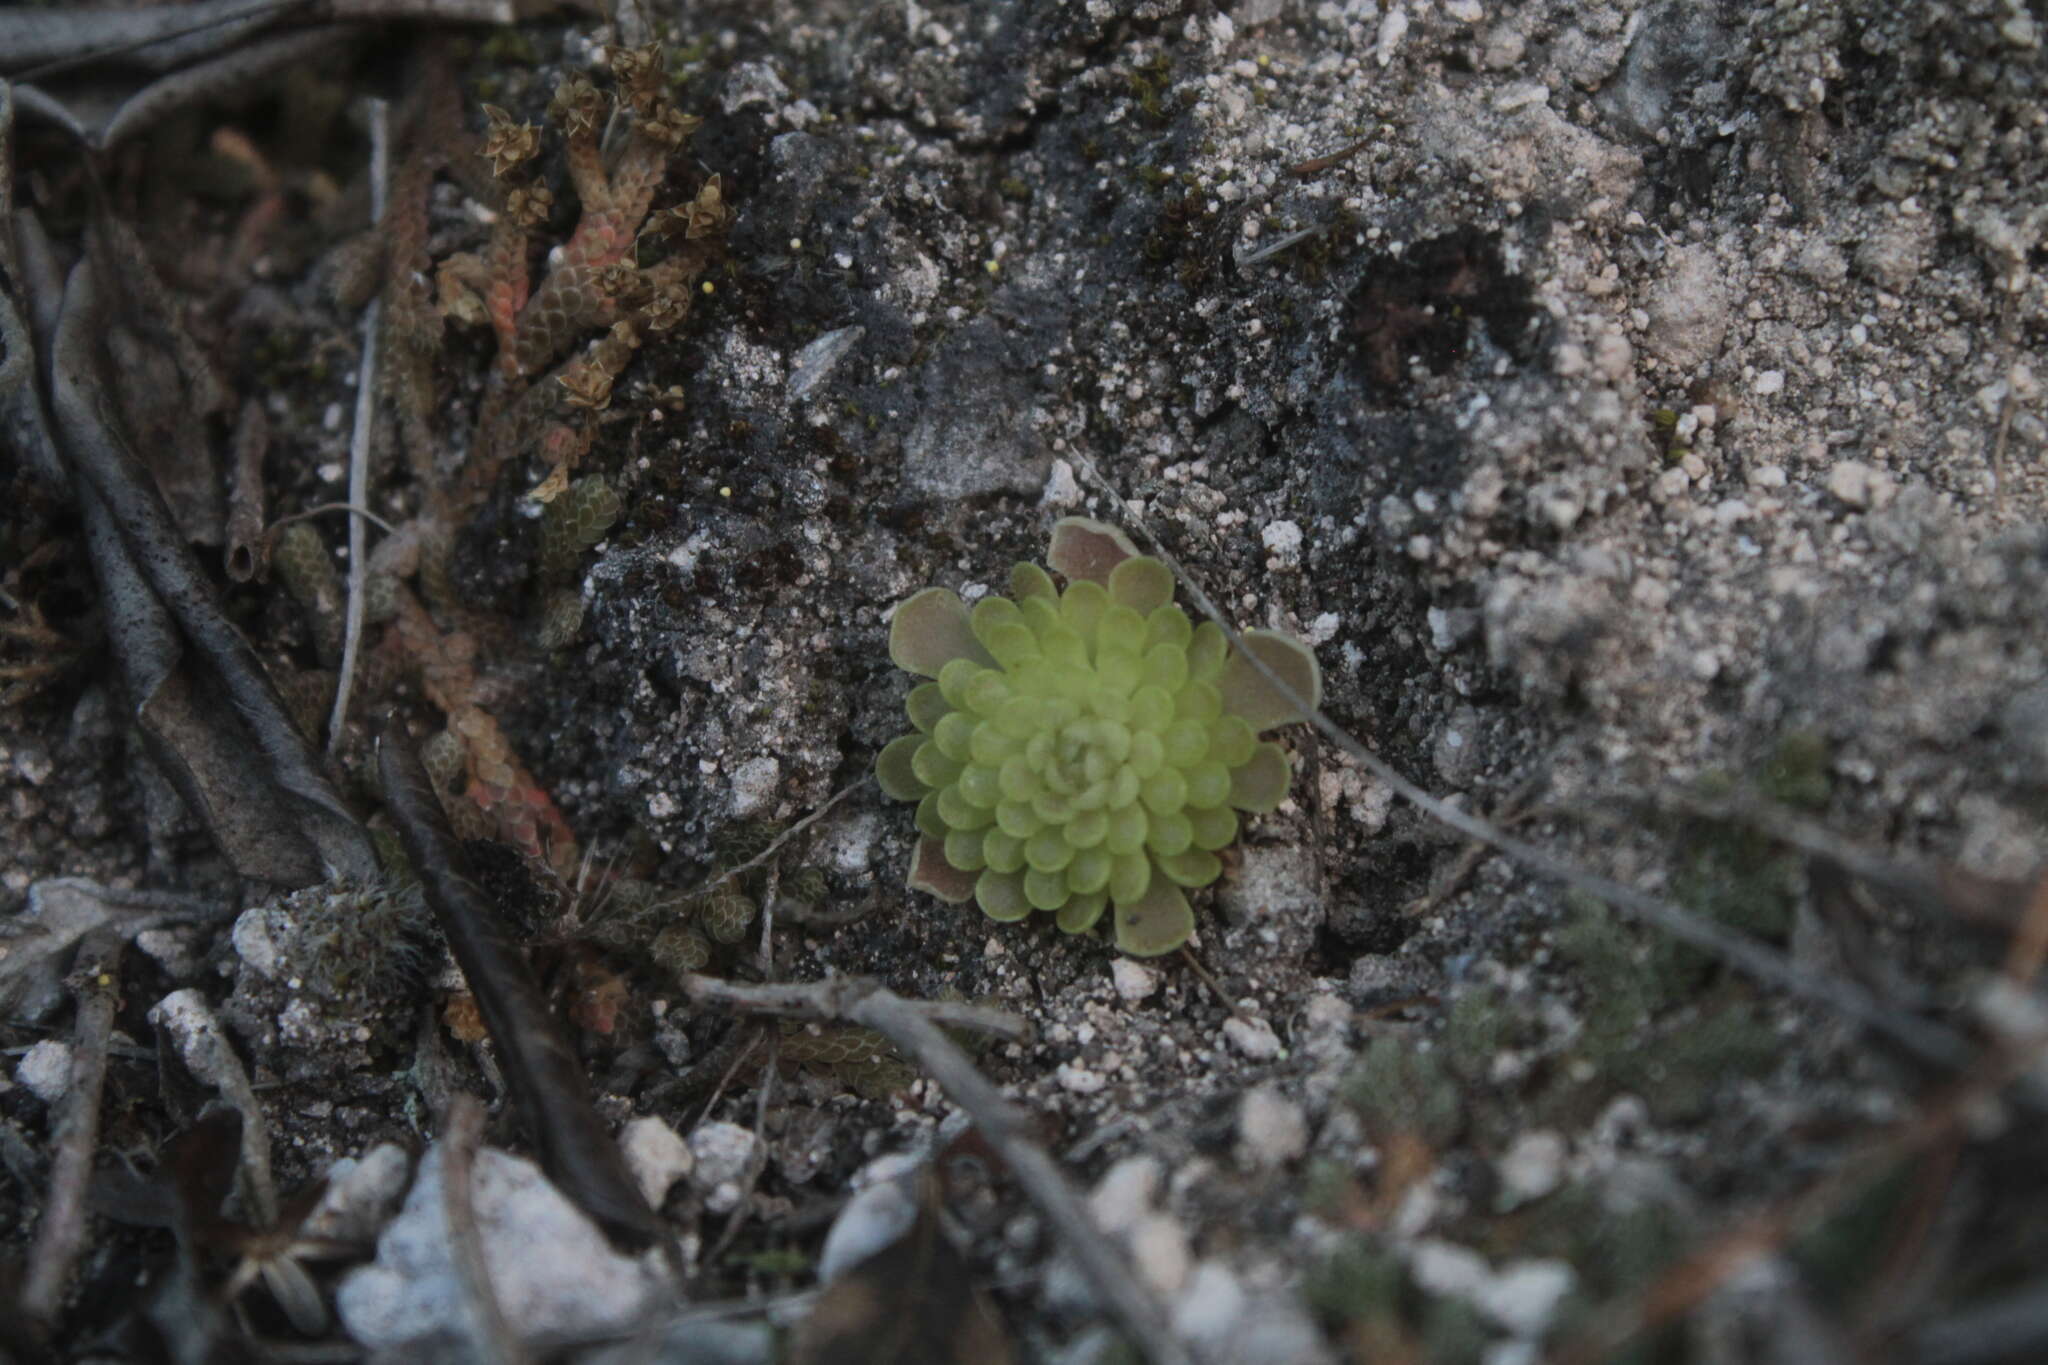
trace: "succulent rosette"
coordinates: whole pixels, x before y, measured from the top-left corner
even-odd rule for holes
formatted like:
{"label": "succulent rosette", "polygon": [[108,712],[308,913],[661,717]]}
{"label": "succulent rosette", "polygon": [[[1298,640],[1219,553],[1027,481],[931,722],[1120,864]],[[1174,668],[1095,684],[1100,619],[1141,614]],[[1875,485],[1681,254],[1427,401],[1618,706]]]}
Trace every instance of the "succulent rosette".
{"label": "succulent rosette", "polygon": [[[878,779],[889,796],[916,801],[920,836],[908,884],[952,903],[974,900],[991,919],[1009,922],[1047,911],[1067,933],[1087,933],[1111,909],[1117,945],[1132,955],[1157,955],[1181,946],[1194,927],[1185,891],[1214,883],[1223,869],[1218,853],[1236,841],[1241,813],[1267,813],[1285,797],[1291,774],[1286,753],[1261,732],[1301,719],[1320,701],[1320,671],[1308,646],[1278,631],[1243,631],[1239,651],[1213,622],[1195,626],[1172,600],[1175,582],[1165,563],[1140,553],[1121,531],[1091,519],[1066,517],[1054,527],[1047,562],[1068,581],[1063,591],[1038,564],[1017,564],[1010,577],[1011,597],[985,596],[971,609],[950,589],[930,588],[899,604],[891,621],[890,652],[897,666],[926,678],[907,698],[913,732],[887,744],[877,760]],[[1290,698],[1250,661],[1253,655],[1286,684]]]}

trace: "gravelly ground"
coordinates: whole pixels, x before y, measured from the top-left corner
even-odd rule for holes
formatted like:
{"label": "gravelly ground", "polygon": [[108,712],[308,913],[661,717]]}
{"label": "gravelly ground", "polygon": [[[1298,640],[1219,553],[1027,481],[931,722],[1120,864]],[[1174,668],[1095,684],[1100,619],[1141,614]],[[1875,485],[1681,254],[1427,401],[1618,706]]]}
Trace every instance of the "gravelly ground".
{"label": "gravelly ground", "polygon": [[[1991,877],[2024,878],[2039,860],[2048,766],[2042,447],[2044,129],[2039,16],[2022,4],[1242,3],[701,6],[671,18],[691,53],[698,157],[733,186],[732,267],[687,329],[627,371],[592,458],[625,492],[626,520],[588,565],[583,640],[517,674],[505,723],[586,844],[653,848],[663,881],[694,884],[733,821],[798,818],[862,773],[900,724],[905,681],[886,662],[886,609],[924,584],[991,588],[1070,511],[1146,525],[1237,621],[1294,630],[1318,648],[1331,717],[1418,781],[1544,845],[1762,939],[1798,962],[1967,1024],[2003,943],[1790,855],[1764,835],[1617,806],[1616,792],[1706,780],[1772,796],[1855,841]],[[1198,912],[1207,986],[1183,960],[1119,964],[1104,944],[992,923],[902,891],[909,812],[864,791],[797,849],[859,922],[778,933],[777,974],[875,973],[906,993],[987,998],[1028,1014],[1042,1038],[983,1059],[1049,1126],[1195,1338],[1222,1359],[1533,1359],[1738,1215],[1801,1190],[1925,1096],[1930,1079],[1834,1017],[1768,994],[1497,858],[1478,860],[1326,744],[1299,733],[1294,799],[1250,828],[1240,860]],[[2030,1115],[2017,1110],[1953,1149],[1953,1171],[1905,1165],[1639,1349],[1643,1359],[1917,1359],[1920,1327],[2020,1285],[2040,1252]],[[130,757],[114,699],[93,683],[3,717],[8,898],[47,875],[219,886]],[[864,1158],[917,1141],[947,1110],[929,1086],[863,1100],[828,1073],[780,1088],[752,1250],[816,1251],[822,1208]],[[402,1131],[418,1075],[381,1041],[277,1092],[290,1175]],[[1019,1339],[1056,1354],[1087,1320],[1013,1194],[966,1211]],[[524,117],[607,40],[592,27],[532,30],[538,64],[478,62],[469,77]],[[663,986],[639,975],[627,1032],[587,1049],[620,1117],[646,1077],[615,1054],[633,1038],[685,1059],[714,1029],[649,1014]],[[534,551],[509,489],[463,542],[461,568],[481,601],[517,599]],[[346,377],[302,373],[275,401],[296,460],[333,475],[347,434],[318,426]],[[289,1071],[261,1019],[287,1004],[243,975],[237,1015],[255,1057]],[[707,1272],[721,1293],[784,1283],[731,1260]],[[723,1225],[693,1190],[670,1206],[709,1243]],[[0,1109],[38,1135],[44,1110],[17,1086]],[[754,1092],[737,1086],[714,1117],[752,1125]],[[220,945],[198,977],[222,992],[235,957]]]}

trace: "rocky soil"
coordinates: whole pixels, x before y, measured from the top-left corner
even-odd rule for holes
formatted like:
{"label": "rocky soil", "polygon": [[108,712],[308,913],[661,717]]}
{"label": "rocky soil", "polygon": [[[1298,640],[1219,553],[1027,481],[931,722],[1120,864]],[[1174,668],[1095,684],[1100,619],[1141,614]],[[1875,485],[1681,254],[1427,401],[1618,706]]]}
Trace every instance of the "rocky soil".
{"label": "rocky soil", "polygon": [[[2010,931],[1780,838],[1820,830],[1880,858],[2011,886],[2035,875],[2048,811],[2048,436],[2039,387],[2048,335],[2048,141],[2040,7],[2009,0],[1749,5],[1481,0],[1018,0],[877,6],[826,2],[657,8],[703,125],[692,152],[735,208],[729,255],[685,329],[644,349],[620,381],[585,465],[611,477],[625,515],[583,565],[581,637],[550,653],[522,641],[500,661],[500,719],[587,849],[682,890],[861,779],[901,724],[908,679],[887,661],[887,612],[923,585],[997,592],[1062,514],[1090,514],[1157,539],[1238,625],[1289,629],[1317,648],[1330,718],[1415,781],[1526,839],[1987,1045],[2039,1026],[2032,983],[2000,986]],[[1275,1361],[1790,1360],[2034,1359],[2048,1318],[1995,1337],[1984,1310],[2040,1301],[2040,1109],[1986,1094],[1972,1122],[1869,1158],[1954,1080],[1828,1008],[1789,997],[1444,829],[1304,726],[1292,800],[1252,823],[1187,955],[1138,963],[1043,924],[1003,925],[903,890],[911,814],[866,786],[796,840],[747,894],[778,910],[769,943],[719,949],[709,970],[799,980],[873,974],[906,996],[975,999],[1026,1015],[1037,1041],[982,1051],[1205,1360]],[[402,1219],[383,1224],[451,1092],[499,1097],[490,1051],[445,1026],[451,965],[391,991],[306,976],[305,896],[211,927],[147,935],[124,983],[108,1145],[145,1163],[193,1103],[159,1098],[150,1006],[183,985],[213,1004],[253,1073],[287,1188],[343,1159],[383,1241],[369,1269],[317,1271],[358,1340],[390,1348],[423,1331],[457,1355],[462,1313],[409,1285],[440,1156],[428,1156]],[[600,1103],[690,1250],[693,1302],[754,1297],[798,1318],[847,1197],[958,1134],[945,1096],[897,1062],[820,1062],[684,1094],[672,1083],[724,1036],[634,944],[603,944],[619,1017],[579,1035]],[[114,683],[88,665],[0,718],[5,909],[50,877],[231,899],[233,883],[134,743]],[[948,1185],[959,1242],[1021,1359],[1124,1359],[1087,1286],[1000,1174]],[[356,339],[312,253],[259,284],[333,363],[271,365],[274,476],[306,505],[342,498]],[[562,74],[597,67],[618,33],[589,18],[529,22],[469,57],[464,94],[537,120]],[[503,487],[457,547],[464,592],[515,615],[535,571],[534,466]],[[0,1106],[18,1175],[48,1149],[66,1012],[10,1026],[17,1061]],[[497,1115],[486,1230],[540,1249],[592,1231],[517,1159],[521,1129]],[[538,1333],[615,1332],[657,1295],[645,1264],[591,1252],[587,1294],[516,1294]],[[1754,1214],[1796,1204],[1741,1263],[1659,1279]],[[485,361],[458,335],[444,363],[444,415],[459,447]],[[151,1251],[100,1226],[87,1283],[131,1282]],[[307,652],[289,611],[253,607],[247,623],[279,658]],[[457,183],[439,185],[435,229],[454,245],[476,221]],[[766,1359],[754,1315],[719,1348]],[[27,1226],[37,1197],[11,1185],[0,1216]]]}

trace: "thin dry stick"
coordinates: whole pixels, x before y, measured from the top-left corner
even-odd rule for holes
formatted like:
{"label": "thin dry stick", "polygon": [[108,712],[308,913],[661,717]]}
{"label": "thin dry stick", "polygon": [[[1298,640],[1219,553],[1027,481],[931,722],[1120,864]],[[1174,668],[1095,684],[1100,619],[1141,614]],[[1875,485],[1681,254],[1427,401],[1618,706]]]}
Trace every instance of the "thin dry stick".
{"label": "thin dry stick", "polygon": [[398,534],[398,528],[369,508],[343,501],[336,501],[319,504],[278,518],[266,527],[266,534],[273,532],[289,524],[316,516],[336,512],[348,512],[371,523],[389,535]]}
{"label": "thin dry stick", "polygon": [[883,987],[872,986],[849,1001],[844,1017],[883,1034],[922,1067],[970,1117],[1053,1227],[1063,1245],[1132,1342],[1157,1365],[1193,1365],[1192,1355],[1173,1333],[1166,1308],[1152,1290],[1133,1273],[1124,1257],[1096,1226],[1083,1201],[1054,1160],[1030,1138],[1027,1120],[973,1065],[966,1055],[916,1006]]}
{"label": "thin dry stick", "polygon": [[20,1303],[23,1314],[47,1327],[55,1322],[73,1266],[84,1246],[87,1187],[97,1146],[101,1100],[113,1021],[119,997],[118,967],[124,939],[113,927],[94,929],[82,937],[69,983],[78,1003],[69,1081],[54,1128],[56,1150],[47,1197]]}
{"label": "thin dry stick", "polygon": [[[348,503],[355,508],[367,506],[368,477],[376,398],[382,292],[368,303],[363,318],[363,342],[350,455]],[[364,620],[367,561],[366,537],[362,517],[349,518],[349,555],[344,644],[336,695],[330,719],[328,747],[333,752],[343,737]],[[373,98],[369,101],[371,221],[379,224],[383,219],[389,180],[389,122],[387,101]]]}
{"label": "thin dry stick", "polygon": [[799,820],[770,843],[761,853],[711,879],[680,897],[684,901],[691,901],[769,862],[786,845],[813,824],[821,819],[844,799],[873,782],[872,774],[851,784],[833,795],[815,811]]}
{"label": "thin dry stick", "polygon": [[[844,1019],[841,995],[851,977],[821,983],[748,985],[695,974],[682,976],[680,985],[693,1003],[741,1014],[764,1014],[827,1022]],[[938,1026],[992,1035],[1014,1043],[1028,1041],[1032,1034],[1031,1025],[1020,1016],[1003,1010],[957,1002],[905,1001],[905,1006]]]}
{"label": "thin dry stick", "polygon": [[1319,709],[1311,706],[1253,652],[1242,650],[1240,635],[1142,517],[1132,510],[1086,454],[1075,449],[1073,458],[1105,494],[1127,513],[1200,610],[1279,693],[1293,702],[1320,733],[1406,800],[1440,822],[1511,857],[1530,870],[1597,897],[1685,943],[1717,957],[1760,982],[1826,1006],[1896,1040],[1916,1056],[1956,1071],[1969,1067],[1974,1051],[1961,1037],[1946,1028],[1892,1011],[1854,983],[1803,969],[1746,936],[1706,920],[1674,904],[1573,865],[1543,849],[1508,834],[1486,820],[1439,800],[1378,757]]}
{"label": "thin dry stick", "polygon": [[473,1095],[459,1094],[450,1102],[442,1143],[443,1212],[448,1227],[451,1255],[466,1295],[486,1358],[500,1365],[522,1365],[534,1359],[504,1316],[484,1255],[472,1199],[472,1175],[475,1158],[480,1148],[485,1115],[483,1106]]}
{"label": "thin dry stick", "polygon": [[270,439],[269,424],[261,401],[251,398],[243,405],[234,438],[234,464],[227,519],[226,572],[236,582],[248,582],[267,566],[268,553],[264,541],[264,479],[263,466]]}
{"label": "thin dry stick", "polygon": [[1192,1365],[1192,1358],[1172,1333],[1166,1309],[1151,1290],[1133,1274],[1120,1253],[1096,1227],[1083,1202],[1051,1157],[1030,1138],[1027,1120],[944,1033],[939,1025],[993,1024],[1006,1018],[1000,1011],[905,1000],[872,980],[837,978],[801,986],[744,987],[701,976],[685,976],[681,984],[695,1002],[855,1023],[883,1034],[936,1081],[975,1124],[1049,1222],[1131,1340],[1159,1365]]}

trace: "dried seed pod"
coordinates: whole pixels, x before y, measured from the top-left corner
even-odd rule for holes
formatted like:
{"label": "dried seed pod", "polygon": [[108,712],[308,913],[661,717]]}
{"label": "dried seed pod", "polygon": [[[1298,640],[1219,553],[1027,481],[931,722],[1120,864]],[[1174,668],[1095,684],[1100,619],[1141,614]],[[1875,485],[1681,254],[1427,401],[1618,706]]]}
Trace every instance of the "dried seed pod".
{"label": "dried seed pod", "polygon": [[525,228],[537,228],[545,224],[553,211],[554,199],[552,191],[544,185],[534,184],[514,186],[506,196],[506,212],[516,223]]}
{"label": "dried seed pod", "polygon": [[343,584],[323,539],[310,523],[302,521],[289,524],[281,532],[271,561],[286,589],[305,614],[317,656],[325,667],[338,667],[341,658],[345,625]]}
{"label": "dried seed pod", "polygon": [[594,136],[604,116],[605,98],[585,76],[577,75],[565,79],[558,87],[555,95],[547,109],[548,116],[570,136]]}
{"label": "dried seed pod", "polygon": [[659,966],[677,976],[701,971],[711,960],[712,947],[702,934],[685,924],[673,924],[656,935],[648,951]]}
{"label": "dried seed pod", "polygon": [[537,155],[540,147],[540,131],[537,125],[518,123],[505,109],[486,103],[483,107],[490,124],[480,152],[491,163],[494,176],[502,180],[524,163]]}
{"label": "dried seed pod", "polygon": [[662,99],[662,89],[666,76],[664,53],[660,42],[652,42],[639,46],[619,46],[610,51],[610,68],[622,94],[629,106],[642,115],[650,113]]}
{"label": "dried seed pod", "polygon": [[661,101],[642,111],[643,119],[638,126],[642,134],[669,149],[677,148],[700,128],[703,121],[700,117],[685,114],[665,101]]}

